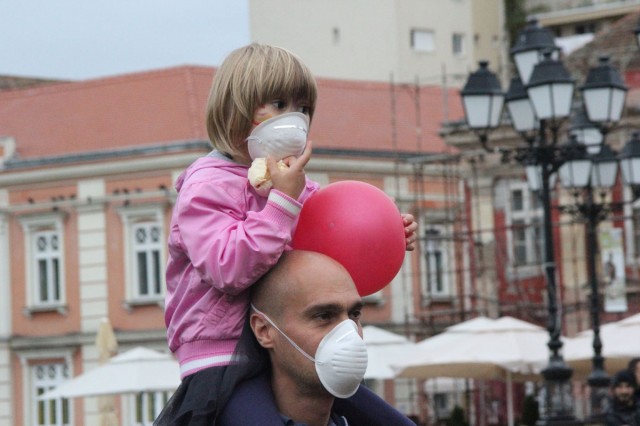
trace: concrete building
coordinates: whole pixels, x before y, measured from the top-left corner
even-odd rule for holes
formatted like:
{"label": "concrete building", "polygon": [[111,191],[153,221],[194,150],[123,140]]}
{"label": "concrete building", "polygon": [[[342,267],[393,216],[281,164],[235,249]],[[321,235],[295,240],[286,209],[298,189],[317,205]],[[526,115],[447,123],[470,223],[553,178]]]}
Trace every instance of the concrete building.
{"label": "concrete building", "polygon": [[478,59],[487,59],[499,69],[505,67],[504,6],[501,0],[472,1],[468,0],[351,0],[303,1],[281,0],[250,0],[250,33],[253,41],[279,45],[298,53],[318,76],[332,78],[404,83],[433,84],[459,87],[470,69],[474,68]]}

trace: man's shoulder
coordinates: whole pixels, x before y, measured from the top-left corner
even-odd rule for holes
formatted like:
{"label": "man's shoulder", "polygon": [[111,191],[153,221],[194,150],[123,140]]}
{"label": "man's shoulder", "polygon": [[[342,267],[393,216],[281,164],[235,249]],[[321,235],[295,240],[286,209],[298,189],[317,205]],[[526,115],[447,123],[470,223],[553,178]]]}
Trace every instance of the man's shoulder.
{"label": "man's shoulder", "polygon": [[[268,374],[261,374],[240,384],[234,391],[229,401],[220,414],[220,424],[225,426],[248,425],[271,426],[280,426],[286,424],[277,409],[271,388]],[[347,423],[337,423],[336,426],[385,426],[389,425],[400,426],[415,426],[414,422],[366,387],[360,386],[354,396],[346,399],[336,399],[333,406],[333,413],[337,416],[345,418]]]}
{"label": "man's shoulder", "polygon": [[333,408],[336,413],[345,416],[351,426],[364,425],[376,425],[383,426],[387,425],[402,426],[415,426],[415,423],[379,396],[369,389],[361,385],[356,393],[352,397],[345,399],[336,399]]}
{"label": "man's shoulder", "polygon": [[285,424],[277,409],[267,374],[262,374],[246,380],[239,384],[233,392],[229,400],[222,410],[218,418],[220,425],[227,426],[240,426],[244,425],[248,426],[252,425],[261,426],[281,426]]}

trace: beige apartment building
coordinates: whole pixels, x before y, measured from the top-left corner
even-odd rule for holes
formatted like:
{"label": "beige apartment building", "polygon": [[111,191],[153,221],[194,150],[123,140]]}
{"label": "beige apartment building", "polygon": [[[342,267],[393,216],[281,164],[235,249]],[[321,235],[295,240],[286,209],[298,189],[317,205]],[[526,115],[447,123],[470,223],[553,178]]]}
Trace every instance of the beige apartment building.
{"label": "beige apartment building", "polygon": [[250,0],[250,32],[253,41],[279,45],[297,52],[318,76],[333,78],[458,87],[464,83],[467,74],[479,59],[487,59],[499,70],[505,70],[504,6],[502,0],[327,0],[323,1],[303,0]]}

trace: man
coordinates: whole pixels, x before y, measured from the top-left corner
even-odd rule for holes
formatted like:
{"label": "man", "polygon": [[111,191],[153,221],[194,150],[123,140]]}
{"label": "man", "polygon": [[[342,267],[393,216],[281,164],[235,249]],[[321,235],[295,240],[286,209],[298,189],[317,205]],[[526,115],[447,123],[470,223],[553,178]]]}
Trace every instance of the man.
{"label": "man", "polygon": [[[263,413],[265,405],[273,407],[272,418],[253,419],[251,407],[239,406],[233,396],[219,417],[220,425],[304,425],[308,426],[415,425],[409,419],[359,384],[366,368],[366,358],[362,359],[364,347],[362,343],[360,321],[362,301],[349,274],[339,263],[319,253],[300,251],[292,251],[284,254],[276,266],[254,286],[249,323],[257,344],[265,351],[270,363],[270,371],[242,384],[234,391],[234,395],[243,395],[244,400],[250,395]],[[330,368],[336,363],[340,364],[339,372]]]}
{"label": "man", "polygon": [[610,408],[605,417],[605,426],[640,426],[640,407],[637,407],[634,395],[636,388],[635,378],[631,372],[625,369],[617,373],[612,380],[612,403]]}

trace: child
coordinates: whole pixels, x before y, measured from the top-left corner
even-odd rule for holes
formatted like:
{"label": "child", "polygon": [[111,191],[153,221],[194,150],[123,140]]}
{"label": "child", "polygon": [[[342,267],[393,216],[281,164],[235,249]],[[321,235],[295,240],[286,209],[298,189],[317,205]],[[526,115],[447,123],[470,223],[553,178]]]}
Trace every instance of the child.
{"label": "child", "polygon": [[[271,190],[265,195],[248,184],[248,171],[253,159],[249,152],[262,152],[255,146],[254,128],[265,133],[264,127],[277,117],[290,118],[296,123],[311,122],[316,104],[317,89],[314,77],[300,59],[283,49],[265,45],[253,44],[233,51],[216,71],[209,97],[206,118],[208,134],[214,149],[210,154],[197,160],[184,171],[175,184],[178,192],[170,227],[165,314],[168,343],[180,363],[182,383],[155,423],[159,425],[213,424],[215,414],[229,397],[237,380],[223,380],[227,366],[234,362],[234,351],[247,315],[250,286],[274,264],[290,242],[302,203],[318,189],[318,184],[306,179],[303,169],[311,155],[311,145],[304,136],[301,147],[282,146],[284,168],[276,163],[278,150],[269,152],[267,167],[271,180]],[[405,218],[408,251],[414,247],[416,224],[409,214]]]}

